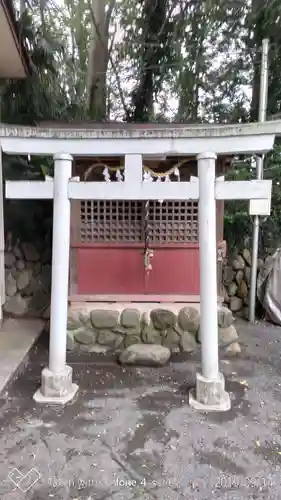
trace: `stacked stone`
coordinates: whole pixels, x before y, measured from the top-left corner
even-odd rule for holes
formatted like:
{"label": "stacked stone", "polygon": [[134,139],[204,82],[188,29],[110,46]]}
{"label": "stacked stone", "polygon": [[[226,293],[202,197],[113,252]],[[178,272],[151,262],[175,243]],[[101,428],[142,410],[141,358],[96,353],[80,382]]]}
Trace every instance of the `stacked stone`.
{"label": "stacked stone", "polygon": [[[229,307],[231,311],[240,316],[248,318],[249,310],[248,311],[251,271],[251,253],[249,249],[244,249],[242,253],[238,255],[223,268],[223,283],[224,303]],[[262,259],[258,259],[258,271],[263,267],[264,263]]]}
{"label": "stacked stone", "polygon": [[[70,309],[68,319],[67,350],[75,350],[90,353],[98,353],[105,354],[109,352],[114,352],[120,354],[120,361],[129,363],[136,362],[150,362],[154,364],[161,364],[161,362],[155,362],[156,354],[167,361],[172,353],[191,352],[197,349],[200,339],[200,313],[195,307],[183,307],[177,315],[172,310],[157,308],[148,313],[141,313],[138,309],[128,308],[123,310],[120,315],[119,311],[96,309],[89,311]],[[231,350],[228,346],[233,346],[232,351],[239,352],[238,337],[236,330],[233,325],[234,319],[230,309],[223,307],[218,309],[219,345]]]}
{"label": "stacked stone", "polygon": [[3,308],[5,313],[12,316],[37,315],[43,314],[48,307],[50,300],[51,273],[50,258],[49,252],[43,250],[28,242],[23,242],[10,247],[5,253],[5,285],[6,299]]}

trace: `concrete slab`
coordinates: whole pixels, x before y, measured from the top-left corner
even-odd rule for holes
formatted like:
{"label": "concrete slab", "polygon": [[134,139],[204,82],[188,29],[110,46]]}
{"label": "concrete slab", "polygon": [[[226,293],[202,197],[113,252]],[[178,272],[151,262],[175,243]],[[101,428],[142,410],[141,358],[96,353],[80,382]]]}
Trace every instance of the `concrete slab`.
{"label": "concrete slab", "polygon": [[8,383],[14,376],[41,333],[44,327],[44,321],[37,319],[18,319],[10,318],[5,320],[0,330],[0,395]]}
{"label": "concrete slab", "polygon": [[[62,407],[38,405],[31,399],[40,382],[42,366],[46,366],[48,355],[47,338],[41,337],[25,371],[10,388],[7,396],[0,404],[0,496],[1,500],[167,500],[281,500],[281,364],[280,359],[281,329],[264,324],[252,326],[240,321],[237,325],[242,345],[241,356],[231,357],[221,353],[221,367],[226,379],[226,389],[231,395],[232,404],[230,412],[198,413],[189,406],[188,393],[195,383],[195,375],[198,370],[200,354],[191,355],[181,362],[172,362],[161,368],[123,367],[113,363],[106,363],[95,357],[68,356],[68,363],[74,367],[73,380],[79,384],[80,391],[72,402]],[[7,477],[14,469],[18,469],[23,489],[30,488],[24,493]]]}

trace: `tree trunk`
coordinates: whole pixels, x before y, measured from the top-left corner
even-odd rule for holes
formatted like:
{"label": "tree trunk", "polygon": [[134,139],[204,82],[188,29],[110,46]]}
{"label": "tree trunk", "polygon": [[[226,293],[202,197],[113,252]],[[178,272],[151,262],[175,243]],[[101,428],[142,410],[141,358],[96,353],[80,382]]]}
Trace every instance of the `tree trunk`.
{"label": "tree trunk", "polygon": [[159,72],[163,59],[163,50],[161,41],[165,47],[167,26],[166,28],[168,0],[144,0],[142,6],[142,17],[141,24],[143,51],[140,64],[140,72],[138,84],[132,94],[132,106],[133,110],[131,118],[132,122],[140,122],[151,121],[154,114],[154,99],[156,91],[155,79]]}
{"label": "tree trunk", "polygon": [[106,75],[108,64],[108,27],[107,18],[105,10],[106,4],[106,0],[92,0],[92,35],[89,56],[88,88],[89,102],[88,106],[90,118],[91,118],[97,121],[104,121],[106,118]]}

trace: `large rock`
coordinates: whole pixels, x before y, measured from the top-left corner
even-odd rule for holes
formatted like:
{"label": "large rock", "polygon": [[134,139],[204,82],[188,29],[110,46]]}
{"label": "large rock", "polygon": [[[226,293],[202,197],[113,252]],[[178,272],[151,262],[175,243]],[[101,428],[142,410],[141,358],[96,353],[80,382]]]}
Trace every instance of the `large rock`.
{"label": "large rock", "polygon": [[183,352],[190,352],[194,351],[197,347],[197,343],[194,334],[192,334],[186,331],[184,331],[181,337],[180,344]]}
{"label": "large rock", "polygon": [[141,324],[144,325],[149,325],[150,323],[150,315],[146,310],[142,315],[141,320]]}
{"label": "large rock", "polygon": [[152,321],[155,328],[159,330],[165,330],[170,327],[174,326],[176,323],[176,318],[177,320],[175,313],[169,310],[158,308],[160,309],[155,309],[151,311],[150,316]]}
{"label": "large rock", "polygon": [[20,293],[17,293],[16,295],[8,299],[9,300],[4,303],[3,309],[5,312],[14,316],[21,316],[25,315],[28,311],[29,307],[29,302],[28,298],[23,298]]}
{"label": "large rock", "polygon": [[226,289],[224,285],[223,287],[223,302],[227,303],[227,305],[230,301],[230,299]]}
{"label": "large rock", "polygon": [[[123,335],[118,335],[115,342],[114,346],[114,350],[120,351],[124,349],[125,345],[126,338],[123,337]],[[136,336],[137,339],[139,339],[141,338]],[[138,342],[133,342],[136,343]],[[128,338],[130,338],[129,336]]]}
{"label": "large rock", "polygon": [[238,270],[236,274],[235,279],[237,284],[238,284],[239,286],[242,281],[244,277],[244,271],[242,270]]}
{"label": "large rock", "polygon": [[223,270],[223,281],[224,285],[228,286],[233,280],[235,276],[235,272],[231,266],[225,266]]}
{"label": "large rock", "polygon": [[[137,344],[141,344],[141,340],[140,336],[126,336],[124,340],[124,345],[125,347],[129,347],[129,346]],[[118,347],[120,348],[120,344]]]}
{"label": "large rock", "polygon": [[102,354],[104,355],[111,351],[111,348],[108,346],[101,345],[97,344],[91,345],[81,344],[80,347],[80,351],[89,353]]}
{"label": "large rock", "polygon": [[[33,276],[38,276],[44,267],[45,271],[42,271],[48,273],[49,277],[48,278],[48,283],[52,282],[51,281],[51,268],[49,264],[48,267],[46,265],[42,267],[42,266],[41,262],[37,262],[35,263],[30,263],[28,264],[32,264],[33,274]],[[45,274],[44,277],[45,279]]]}
{"label": "large rock", "polygon": [[239,255],[233,260],[232,265],[233,269],[237,271],[238,270],[243,270],[245,267],[245,262],[242,256],[240,255]]}
{"label": "large rock", "polygon": [[171,353],[169,349],[161,345],[154,345],[141,344],[137,345],[132,345],[128,347],[123,351],[119,357],[119,361],[123,364],[133,364],[148,365],[161,366],[165,364],[170,359]]}
{"label": "large rock", "polygon": [[237,296],[241,298],[241,299],[245,299],[247,297],[248,293],[248,288],[246,283],[243,279],[240,284],[237,292]]}
{"label": "large rock", "polygon": [[246,265],[245,271],[244,269],[245,279],[247,284],[250,285],[251,273],[251,268],[247,266]]}
{"label": "large rock", "polygon": [[102,329],[104,330],[100,330],[98,335],[97,342],[101,345],[115,346],[118,341],[122,342],[121,341],[123,340],[123,336],[115,333],[110,330]]}
{"label": "large rock", "polygon": [[75,332],[74,335],[75,340],[80,343],[83,344],[89,345],[90,344],[95,344],[96,342],[97,337],[97,333],[93,330],[81,328]]}
{"label": "large rock", "polygon": [[22,260],[17,260],[16,263],[16,268],[21,271],[22,270],[25,268],[25,262]]}
{"label": "large rock", "polygon": [[230,326],[234,323],[234,318],[231,310],[225,307],[219,307],[218,310],[218,326],[222,328],[226,328]]}
{"label": "large rock", "polygon": [[234,296],[235,296],[236,293],[238,289],[238,286],[236,282],[233,282],[229,284],[228,289],[228,294],[230,298]]}
{"label": "large rock", "polygon": [[11,268],[15,265],[16,259],[15,255],[11,252],[5,252],[4,259],[5,267],[7,268]]}
{"label": "large rock", "polygon": [[118,323],[119,316],[119,312],[118,311],[110,310],[97,309],[92,311],[91,311],[90,315],[92,324],[95,328],[100,329],[110,329],[115,327]]}
{"label": "large rock", "polygon": [[15,267],[11,269],[10,268],[10,272],[13,277],[17,280],[20,273],[20,271]]}
{"label": "large rock", "polygon": [[238,335],[236,329],[233,325],[232,325],[227,328],[219,328],[218,332],[219,336],[219,345],[221,346],[228,345],[232,343],[237,341],[238,337]]}
{"label": "large rock", "polygon": [[138,309],[128,308],[123,310],[121,314],[120,321],[121,325],[126,328],[134,328],[139,327],[140,323],[141,317],[140,311]]}
{"label": "large rock", "polygon": [[229,307],[231,311],[236,312],[240,310],[242,308],[243,304],[243,300],[241,298],[234,296],[230,298],[230,303]]}
{"label": "large rock", "polygon": [[40,291],[40,286],[37,279],[34,277],[32,277],[28,286],[23,290],[22,291],[22,295],[25,296],[30,296],[34,295]]}
{"label": "large rock", "polygon": [[251,253],[249,249],[246,248],[243,250],[243,254],[242,254],[245,261],[248,266],[251,266],[252,261],[251,258]]}
{"label": "large rock", "polygon": [[68,330],[76,330],[80,328],[85,326],[89,327],[91,326],[90,315],[85,311],[70,309],[68,312],[68,319],[67,326]]}
{"label": "large rock", "polygon": [[13,252],[17,259],[18,259],[22,260],[23,258],[23,253],[18,244],[18,242],[14,247]]}
{"label": "large rock", "polygon": [[175,351],[175,348],[179,347],[180,342],[181,340],[181,336],[179,332],[178,332],[176,328],[170,328],[169,330],[168,328],[166,335],[163,340],[163,345],[168,348],[173,352]]}
{"label": "large rock", "polygon": [[69,331],[68,329],[67,334],[67,346],[66,346],[68,351],[73,351],[75,348],[77,344],[76,344],[74,336],[76,332],[75,330],[74,330]]}
{"label": "large rock", "polygon": [[196,335],[198,331],[200,322],[200,314],[198,310],[196,308],[192,307],[184,307],[179,311],[178,320],[180,326],[183,330],[193,334]]}
{"label": "large rock", "polygon": [[115,326],[112,330],[115,333],[120,334],[124,336],[140,336],[141,334],[141,324],[137,325],[139,326],[128,328],[126,328],[120,325]]}
{"label": "large rock", "polygon": [[241,348],[239,343],[237,342],[233,342],[233,343],[227,346],[226,345],[225,351],[227,354],[236,355],[241,353]]}
{"label": "large rock", "polygon": [[20,291],[26,288],[29,284],[31,280],[32,276],[32,270],[30,269],[22,269],[24,270],[20,271],[17,280],[17,286]]}
{"label": "large rock", "polygon": [[260,270],[264,267],[264,261],[262,259],[258,259],[257,262],[257,269]]}
{"label": "large rock", "polygon": [[162,344],[163,336],[164,338],[165,331],[158,330],[153,326],[155,325],[152,324],[144,326],[142,333],[142,339],[144,343],[149,344]]}
{"label": "large rock", "polygon": [[49,293],[49,292],[51,288],[51,266],[47,264],[45,264],[42,268],[37,278],[41,288],[45,293]]}
{"label": "large rock", "polygon": [[27,261],[37,262],[40,258],[39,252],[33,244],[28,242],[24,242],[21,246],[24,256]]}
{"label": "large rock", "polygon": [[8,297],[12,297],[16,295],[17,291],[17,285],[16,280],[11,274],[8,274],[7,278],[6,276],[6,282],[5,286],[6,294]]}
{"label": "large rock", "polygon": [[30,298],[30,304],[32,308],[33,309],[41,312],[42,310],[46,308],[50,301],[50,298],[48,294],[47,296],[43,290],[38,290],[38,292],[32,296]]}

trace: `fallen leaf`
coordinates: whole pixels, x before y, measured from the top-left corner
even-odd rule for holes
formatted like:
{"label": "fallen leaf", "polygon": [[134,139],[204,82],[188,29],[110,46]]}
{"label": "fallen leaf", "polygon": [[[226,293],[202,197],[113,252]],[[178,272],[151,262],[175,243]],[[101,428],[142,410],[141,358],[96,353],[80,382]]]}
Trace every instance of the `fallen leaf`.
{"label": "fallen leaf", "polygon": [[240,384],[245,386],[248,387],[248,382],[245,380],[239,382]]}

